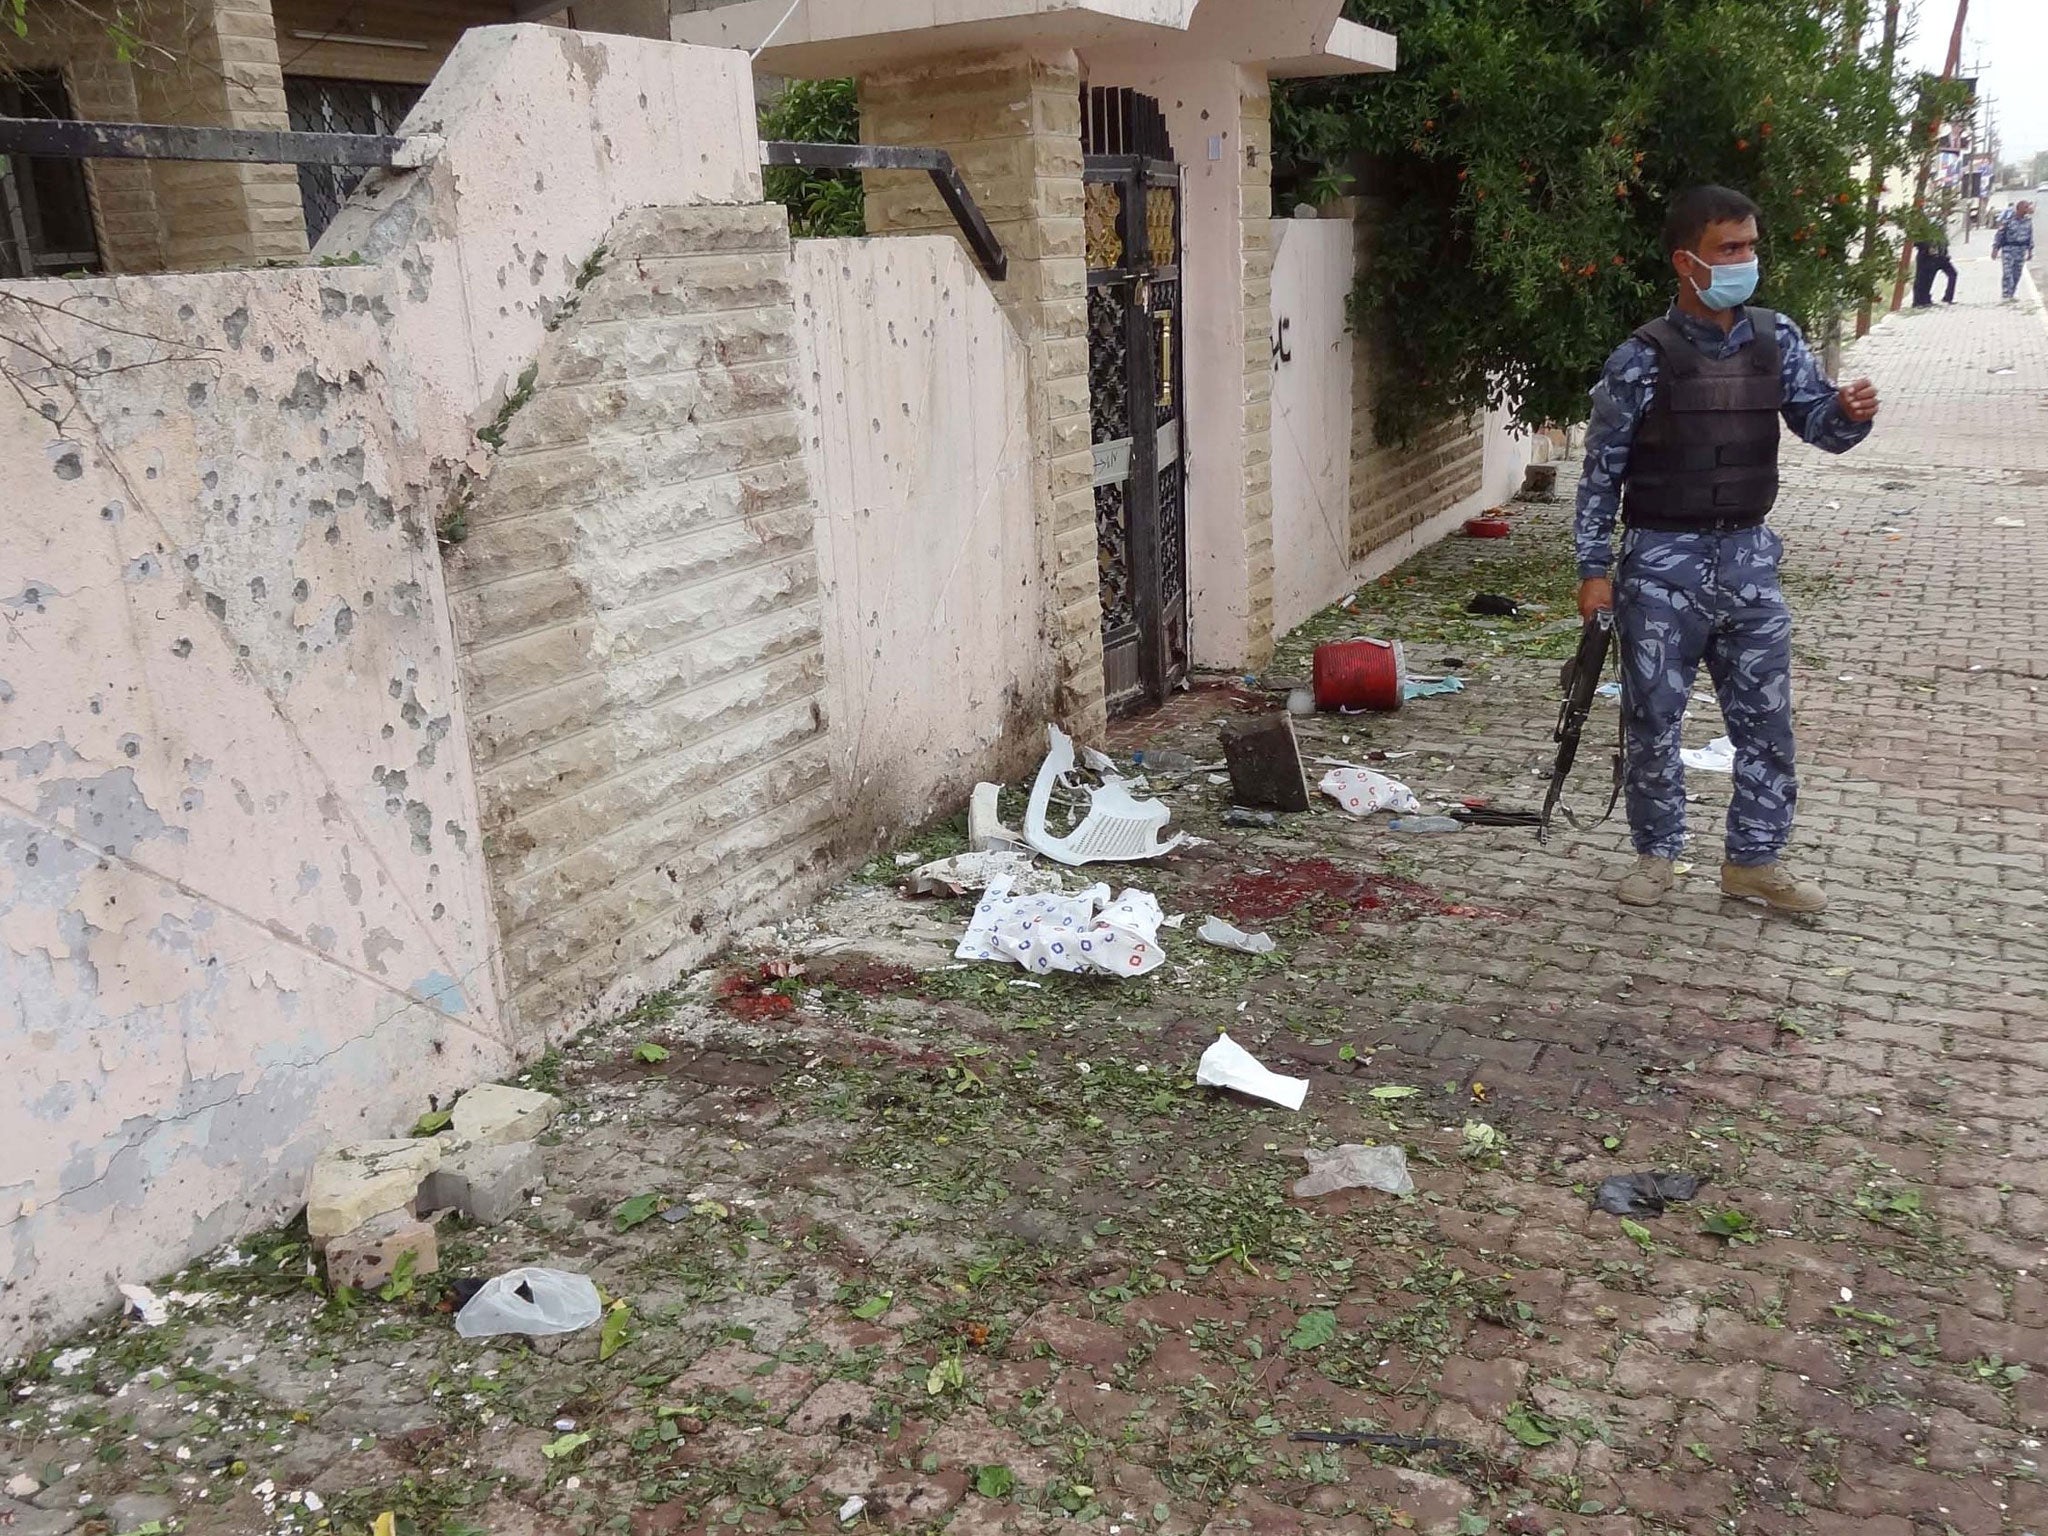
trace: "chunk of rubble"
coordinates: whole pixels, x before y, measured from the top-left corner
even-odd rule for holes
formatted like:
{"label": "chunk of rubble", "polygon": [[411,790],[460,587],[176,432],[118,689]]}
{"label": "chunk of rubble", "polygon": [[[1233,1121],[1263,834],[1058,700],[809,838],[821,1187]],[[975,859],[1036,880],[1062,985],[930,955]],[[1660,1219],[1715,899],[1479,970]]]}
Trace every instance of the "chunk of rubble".
{"label": "chunk of rubble", "polygon": [[1064,887],[1057,872],[1036,867],[1030,853],[1018,851],[972,852],[929,863],[913,871],[908,887],[913,895],[959,896],[984,891],[998,878],[1009,878],[1013,893],[1021,895],[1057,893]]}
{"label": "chunk of rubble", "polygon": [[410,1276],[432,1275],[438,1268],[438,1243],[434,1227],[403,1210],[375,1215],[353,1230],[328,1240],[325,1252],[326,1270],[330,1286],[358,1291],[373,1291],[389,1283],[399,1272],[407,1255],[411,1255]]}
{"label": "chunk of rubble", "polygon": [[478,1224],[493,1225],[508,1219],[523,1206],[527,1196],[545,1184],[544,1169],[540,1148],[530,1140],[506,1145],[466,1145],[449,1148],[440,1166],[428,1176],[419,1193],[418,1206],[423,1211],[453,1210]]}
{"label": "chunk of rubble", "polygon": [[485,1083],[466,1091],[454,1105],[452,1127],[456,1141],[474,1145],[502,1145],[533,1140],[548,1129],[559,1110],[560,1102],[550,1094],[493,1083]]}
{"label": "chunk of rubble", "polygon": [[322,1153],[314,1164],[307,1193],[307,1228],[317,1247],[351,1232],[372,1218],[400,1211],[411,1215],[422,1184],[443,1160],[444,1143],[430,1138],[363,1143]]}

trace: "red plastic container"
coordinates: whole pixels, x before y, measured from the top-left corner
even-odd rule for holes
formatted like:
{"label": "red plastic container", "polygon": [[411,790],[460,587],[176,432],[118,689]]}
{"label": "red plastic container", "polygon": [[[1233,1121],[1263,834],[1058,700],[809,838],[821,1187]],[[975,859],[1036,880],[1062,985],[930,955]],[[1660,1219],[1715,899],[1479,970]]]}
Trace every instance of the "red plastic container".
{"label": "red plastic container", "polygon": [[1313,658],[1313,688],[1317,709],[1327,711],[1346,709],[1398,710],[1402,705],[1406,658],[1399,642],[1364,638],[1318,645]]}
{"label": "red plastic container", "polygon": [[1477,538],[1504,538],[1509,536],[1512,530],[1511,525],[1506,519],[1494,517],[1476,517],[1467,521],[1463,526],[1463,531],[1467,536]]}

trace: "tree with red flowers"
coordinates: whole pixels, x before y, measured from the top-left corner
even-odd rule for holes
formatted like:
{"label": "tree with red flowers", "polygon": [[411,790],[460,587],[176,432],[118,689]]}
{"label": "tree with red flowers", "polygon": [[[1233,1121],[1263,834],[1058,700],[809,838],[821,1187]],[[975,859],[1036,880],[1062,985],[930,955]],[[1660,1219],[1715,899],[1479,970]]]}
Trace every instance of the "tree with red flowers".
{"label": "tree with red flowers", "polygon": [[1659,241],[1667,198],[1687,185],[1715,181],[1747,191],[1762,206],[1763,303],[1787,311],[1817,333],[1880,287],[1896,262],[1900,229],[1888,223],[1874,247],[1864,242],[1865,196],[1910,160],[1916,82],[1884,68],[1872,0],[1351,0],[1352,17],[1398,36],[1402,63],[1394,75],[1286,85],[1275,96],[1275,157],[1283,191],[1326,197],[1355,177],[1374,207],[1374,256],[1355,297],[1359,320],[1383,338],[1400,386],[1379,391],[1380,433],[1399,440],[1450,414],[1503,405],[1528,425],[1582,419],[1587,388],[1617,341],[1667,304],[1673,281]]}

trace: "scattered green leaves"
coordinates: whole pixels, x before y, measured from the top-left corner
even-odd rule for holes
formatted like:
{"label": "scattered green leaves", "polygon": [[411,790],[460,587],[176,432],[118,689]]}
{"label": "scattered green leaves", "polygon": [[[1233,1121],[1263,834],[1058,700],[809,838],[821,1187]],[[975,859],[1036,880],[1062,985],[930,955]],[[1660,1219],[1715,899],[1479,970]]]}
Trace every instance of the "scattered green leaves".
{"label": "scattered green leaves", "polygon": [[1287,1341],[1290,1347],[1297,1350],[1307,1350],[1319,1348],[1329,1343],[1337,1334],[1337,1319],[1334,1311],[1316,1310],[1301,1315]]}
{"label": "scattered green leaves", "polygon": [[1631,1219],[1623,1218],[1619,1223],[1622,1233],[1633,1241],[1646,1253],[1654,1250],[1654,1238],[1650,1230],[1642,1224]]}
{"label": "scattered green leaves", "polygon": [[413,1138],[431,1137],[448,1128],[452,1123],[452,1110],[435,1110],[421,1115],[415,1123],[410,1133]]}
{"label": "scattered green leaves", "polygon": [[1413,1086],[1397,1085],[1381,1085],[1370,1090],[1370,1097],[1382,1101],[1393,1101],[1419,1096],[1421,1090]]}
{"label": "scattered green leaves", "polygon": [[649,1041],[644,1041],[635,1046],[632,1056],[641,1063],[652,1065],[669,1059],[671,1052],[659,1044]]}
{"label": "scattered green leaves", "polygon": [[1515,1439],[1524,1446],[1538,1448],[1555,1443],[1559,1438],[1563,1426],[1524,1403],[1516,1403],[1510,1407],[1503,1420],[1504,1426]]}
{"label": "scattered green leaves", "polygon": [[631,1338],[630,1324],[631,1316],[627,1303],[622,1299],[614,1301],[605,1313],[600,1331],[600,1361],[610,1360]]}
{"label": "scattered green leaves", "polygon": [[1700,1213],[1702,1231],[1721,1238],[1731,1244],[1752,1244],[1760,1241],[1762,1234],[1755,1219],[1735,1208],[1720,1209],[1704,1208]]}
{"label": "scattered green leaves", "polygon": [[573,1455],[589,1443],[593,1437],[591,1433],[579,1431],[563,1435],[541,1447],[543,1456],[549,1460],[561,1460]]}
{"label": "scattered green leaves", "polygon": [[657,1193],[644,1193],[624,1201],[616,1208],[613,1218],[615,1230],[622,1233],[632,1229],[659,1214],[666,1204],[665,1197]]}
{"label": "scattered green leaves", "polygon": [[1978,1379],[2002,1388],[2017,1384],[2027,1373],[2025,1365],[2005,1363],[2000,1355],[1995,1353],[1989,1356],[1976,1359],[1970,1363],[1970,1368]]}
{"label": "scattered green leaves", "polygon": [[928,1374],[926,1383],[928,1394],[935,1397],[962,1390],[965,1386],[965,1372],[960,1354],[957,1349],[933,1365]]}
{"label": "scattered green leaves", "polygon": [[407,1249],[400,1254],[390,1277],[378,1293],[382,1300],[389,1302],[403,1301],[413,1295],[417,1284],[415,1276],[419,1261],[419,1252],[414,1249]]}
{"label": "scattered green leaves", "polygon": [[873,1321],[880,1318],[890,1310],[894,1300],[893,1293],[884,1292],[870,1297],[851,1309],[852,1316],[863,1321]]}
{"label": "scattered green leaves", "polygon": [[1487,1122],[1468,1120],[1463,1127],[1460,1156],[1476,1160],[1499,1156],[1505,1149],[1506,1137]]}
{"label": "scattered green leaves", "polygon": [[974,1484],[976,1492],[984,1498],[995,1500],[1007,1499],[1014,1490],[1016,1481],[1013,1471],[1005,1465],[986,1465],[975,1469]]}

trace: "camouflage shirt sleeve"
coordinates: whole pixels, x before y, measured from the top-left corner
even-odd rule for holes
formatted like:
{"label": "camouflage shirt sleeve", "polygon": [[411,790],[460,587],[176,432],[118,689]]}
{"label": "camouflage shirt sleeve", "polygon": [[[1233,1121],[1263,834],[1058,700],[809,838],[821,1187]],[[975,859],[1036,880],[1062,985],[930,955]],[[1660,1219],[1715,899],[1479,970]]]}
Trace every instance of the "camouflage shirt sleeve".
{"label": "camouflage shirt sleeve", "polygon": [[1574,532],[1580,578],[1609,577],[1614,563],[1613,540],[1621,509],[1621,492],[1637,430],[1649,405],[1657,376],[1657,358],[1653,346],[1633,337],[1613,353],[1591,393],[1592,412],[1586,435],[1586,455],[1578,488]]}
{"label": "camouflage shirt sleeve", "polygon": [[1783,419],[1796,435],[1812,446],[1831,453],[1845,453],[1869,436],[1873,422],[1853,423],[1843,414],[1836,384],[1826,376],[1796,322],[1782,314],[1777,319],[1776,331],[1782,359]]}

